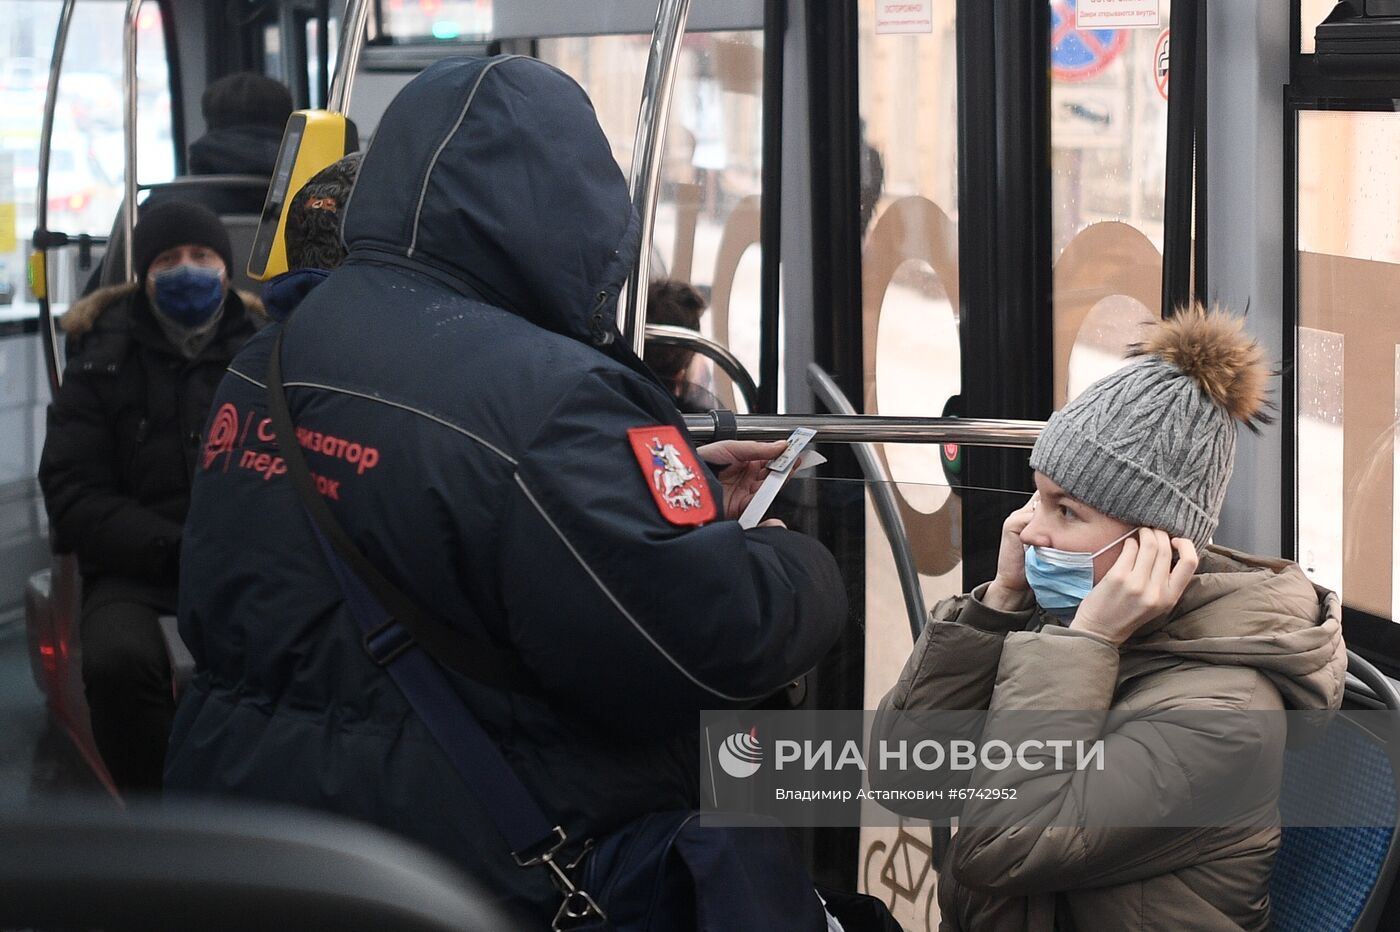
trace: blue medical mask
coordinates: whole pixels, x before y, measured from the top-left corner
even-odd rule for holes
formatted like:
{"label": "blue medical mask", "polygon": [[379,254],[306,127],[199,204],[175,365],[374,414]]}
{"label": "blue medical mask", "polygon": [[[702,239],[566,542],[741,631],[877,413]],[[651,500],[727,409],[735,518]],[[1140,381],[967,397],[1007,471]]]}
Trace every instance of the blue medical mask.
{"label": "blue medical mask", "polygon": [[182,264],[157,273],[154,277],[155,301],[157,309],[172,321],[184,327],[195,329],[208,322],[218,310],[224,298],[222,271],[217,268],[187,264]]}
{"label": "blue medical mask", "polygon": [[1072,618],[1080,604],[1093,588],[1094,559],[1134,533],[1134,528],[1093,553],[1058,550],[1053,548],[1025,545],[1025,574],[1037,602],[1046,612],[1060,619]]}

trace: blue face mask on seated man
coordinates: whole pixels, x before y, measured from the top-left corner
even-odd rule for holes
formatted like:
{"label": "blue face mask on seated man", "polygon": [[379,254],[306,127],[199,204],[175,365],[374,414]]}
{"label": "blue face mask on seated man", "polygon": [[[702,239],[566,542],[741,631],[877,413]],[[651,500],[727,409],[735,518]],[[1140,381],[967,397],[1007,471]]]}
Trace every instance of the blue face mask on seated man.
{"label": "blue face mask on seated man", "polygon": [[208,322],[218,310],[224,299],[222,273],[221,269],[188,264],[182,264],[157,273],[154,277],[155,301],[158,310],[173,322],[188,328],[197,328]]}
{"label": "blue face mask on seated man", "polygon": [[1026,578],[1033,591],[1036,602],[1048,613],[1063,620],[1072,618],[1083,600],[1094,587],[1094,559],[1134,533],[1134,528],[1093,553],[1060,550],[1026,544],[1024,561]]}

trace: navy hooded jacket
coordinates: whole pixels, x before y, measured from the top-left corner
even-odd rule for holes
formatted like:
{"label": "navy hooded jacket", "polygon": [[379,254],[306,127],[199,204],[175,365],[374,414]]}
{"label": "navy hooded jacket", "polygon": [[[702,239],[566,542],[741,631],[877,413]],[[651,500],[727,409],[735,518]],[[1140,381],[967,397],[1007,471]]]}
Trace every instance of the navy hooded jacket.
{"label": "navy hooded jacket", "polygon": [[[814,539],[779,528],[744,531],[732,520],[682,527],[665,518],[627,436],[632,427],[684,424],[669,397],[616,335],[615,299],[636,249],[636,226],[625,184],[584,92],[568,76],[531,58],[440,61],[410,82],[387,110],[364,161],[344,222],[348,261],[308,294],[288,322],[262,331],[234,361],[215,402],[184,540],[179,625],[199,667],[179,710],[167,762],[167,791],[213,793],[307,805],[363,818],[426,843],[459,863],[544,926],[558,901],[542,870],[515,867],[504,842],[387,674],[371,662],[281,463],[266,412],[264,380],[272,338],[285,326],[283,365],[291,414],[321,493],[354,541],[388,578],[444,623],[459,624],[470,604],[486,629],[471,632],[519,656],[544,690],[540,699],[507,693],[450,674],[452,682],[546,811],[577,839],[599,836],[649,812],[696,806],[698,712],[753,702],[814,667],[844,624],[847,603],[834,560]],[[721,487],[706,471],[702,478],[717,500]]]}

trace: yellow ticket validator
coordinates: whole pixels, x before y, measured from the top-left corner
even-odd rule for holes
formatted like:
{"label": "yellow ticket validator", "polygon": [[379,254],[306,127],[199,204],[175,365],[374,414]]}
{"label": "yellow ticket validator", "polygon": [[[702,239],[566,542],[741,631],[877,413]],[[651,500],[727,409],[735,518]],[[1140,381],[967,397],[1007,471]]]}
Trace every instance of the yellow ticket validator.
{"label": "yellow ticket validator", "polygon": [[247,268],[248,276],[262,282],[288,270],[285,243],[286,206],[289,199],[316,173],[358,148],[355,130],[344,114],[323,110],[303,110],[293,112],[288,120]]}

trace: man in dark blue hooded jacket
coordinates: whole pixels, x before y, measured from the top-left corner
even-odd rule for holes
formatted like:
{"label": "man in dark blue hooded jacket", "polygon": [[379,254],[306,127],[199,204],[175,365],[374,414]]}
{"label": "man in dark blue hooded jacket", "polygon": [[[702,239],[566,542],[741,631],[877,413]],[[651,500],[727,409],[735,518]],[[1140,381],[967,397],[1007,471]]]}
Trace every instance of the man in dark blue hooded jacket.
{"label": "man in dark blue hooded jacket", "polygon": [[541,687],[536,698],[502,691],[450,673],[453,686],[546,812],[576,839],[599,837],[649,812],[696,806],[698,711],[753,703],[815,666],[844,624],[847,600],[833,559],[816,541],[780,527],[740,528],[717,477],[698,462],[673,401],[616,333],[617,292],[637,254],[637,225],[622,177],[585,94],[568,76],[531,58],[440,61],[408,84],[384,114],[343,217],[348,260],[307,296],[287,323],[260,332],[234,362],[215,402],[184,540],[180,628],[199,665],[177,715],[166,772],[166,788],[303,804],[367,819],[419,840],[456,860],[512,906],[546,926],[559,900],[542,870],[516,867],[502,838],[389,676],[365,655],[358,630],[286,475],[266,410],[264,380],[273,338],[283,332],[282,364],[292,418],[320,493],[358,547],[392,582],[445,624],[456,625],[474,609],[483,637],[518,658]]}

